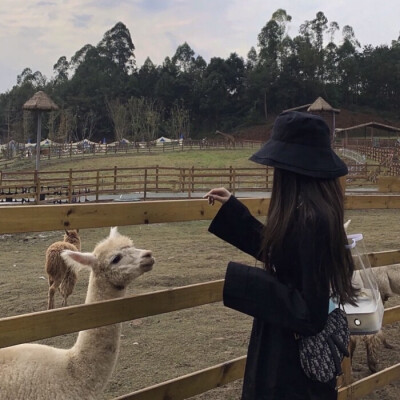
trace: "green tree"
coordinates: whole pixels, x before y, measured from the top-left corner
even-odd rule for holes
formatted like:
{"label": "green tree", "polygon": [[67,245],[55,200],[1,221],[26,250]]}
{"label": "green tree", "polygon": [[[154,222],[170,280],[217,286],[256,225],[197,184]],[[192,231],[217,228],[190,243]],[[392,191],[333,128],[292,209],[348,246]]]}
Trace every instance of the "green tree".
{"label": "green tree", "polygon": [[177,67],[179,71],[186,73],[190,71],[195,63],[194,52],[189,45],[188,45],[186,41],[185,43],[179,46],[178,47],[174,55],[171,60],[173,64]]}
{"label": "green tree", "polygon": [[97,46],[100,55],[108,58],[116,64],[120,70],[127,74],[132,73],[135,69],[136,64],[134,51],[135,49],[130,33],[126,26],[122,22],[118,22],[116,25],[105,33],[102,39]]}
{"label": "green tree", "polygon": [[69,64],[65,56],[61,56],[56,63],[55,65],[54,63],[53,69],[55,77],[54,76],[54,81],[56,85],[59,84],[64,83],[69,80],[68,79],[68,74]]}

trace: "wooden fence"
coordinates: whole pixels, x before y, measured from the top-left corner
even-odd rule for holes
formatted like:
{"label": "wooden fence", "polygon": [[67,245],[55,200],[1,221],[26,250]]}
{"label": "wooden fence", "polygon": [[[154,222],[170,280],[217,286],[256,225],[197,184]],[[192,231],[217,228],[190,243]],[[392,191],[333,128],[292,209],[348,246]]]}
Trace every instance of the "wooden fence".
{"label": "wooden fence", "polygon": [[[153,154],[171,152],[178,152],[196,150],[217,150],[226,149],[259,148],[262,143],[261,141],[242,140],[238,140],[234,143],[222,140],[187,140],[179,141],[157,143],[151,142],[130,143],[116,142],[109,144],[84,143],[56,144],[41,147],[40,156],[40,160],[46,160],[66,158],[71,158],[76,159],[107,155],[146,154]],[[28,147],[20,143],[16,148],[10,149],[5,148],[0,154],[0,169],[5,169],[9,168],[18,160],[30,160],[34,161],[36,157],[36,152],[34,147]]]}
{"label": "wooden fence", "polygon": [[180,193],[185,194],[187,198],[191,198],[194,192],[207,192],[211,187],[224,186],[234,193],[238,190],[247,192],[256,191],[269,191],[272,187],[272,168],[265,167],[239,168],[230,167],[226,168],[180,168],[155,166],[151,167],[121,168],[116,167],[106,169],[86,170],[47,171],[41,172],[0,172],[0,201],[28,204],[32,202],[37,204],[54,203],[68,203],[112,200],[119,196],[129,195],[133,198],[147,200],[149,193],[164,195]]}
{"label": "wooden fence", "polygon": [[[0,319],[0,348],[115,323],[178,310],[221,301],[223,280],[193,285],[86,305],[81,305]],[[219,206],[209,207],[206,200],[177,200],[173,201],[128,203],[45,205],[21,207],[0,207],[0,234],[23,232],[36,232],[80,228],[88,228],[140,224],[208,220],[213,218]],[[241,357],[147,388],[119,397],[113,400],[127,399],[140,400],[185,399],[238,379],[244,375],[245,357]],[[358,399],[378,388],[400,378],[400,363],[375,374],[341,388],[339,392],[339,400],[349,400]],[[385,196],[352,195],[346,196],[345,209],[374,209],[400,208],[400,196],[389,195]],[[400,262],[400,250],[371,253],[370,258],[372,267]],[[254,216],[266,215],[270,199],[264,198],[242,200]],[[392,323],[400,320],[400,306],[385,309],[384,324]]]}
{"label": "wooden fence", "polygon": [[348,188],[353,187],[359,187],[375,185],[379,177],[383,174],[384,170],[380,163],[374,163],[368,162],[361,164],[353,162],[347,162],[349,172],[346,178]]}
{"label": "wooden fence", "polygon": [[386,147],[360,146],[349,146],[352,150],[356,151],[361,154],[365,155],[368,159],[376,161],[385,169],[385,174],[387,175],[396,176],[400,175],[400,146]]}
{"label": "wooden fence", "polygon": [[[272,180],[273,168],[263,167],[235,168],[231,166],[227,168],[198,168],[192,167],[186,168],[162,167],[157,165],[148,167],[124,168],[115,167],[104,169],[75,170],[31,172],[21,171],[14,172],[0,171],[0,202],[19,204],[50,204],[92,202],[119,200],[124,201],[147,200],[153,197],[159,199],[177,196],[191,198],[197,193],[206,193],[211,187],[224,186],[232,192],[269,192],[272,187]],[[382,170],[380,164],[364,164],[348,163],[349,173],[346,177],[346,185],[347,189],[367,187],[377,187],[377,182]]]}

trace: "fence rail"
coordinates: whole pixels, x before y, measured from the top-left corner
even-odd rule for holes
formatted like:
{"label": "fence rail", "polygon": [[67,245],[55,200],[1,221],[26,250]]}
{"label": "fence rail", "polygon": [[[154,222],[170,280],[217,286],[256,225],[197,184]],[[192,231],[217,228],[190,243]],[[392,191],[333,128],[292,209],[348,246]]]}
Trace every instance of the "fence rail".
{"label": "fence rail", "polygon": [[[190,200],[170,200],[151,202],[152,201],[129,203],[99,203],[48,205],[17,207],[0,206],[0,234],[9,233],[36,232],[82,228],[92,228],[133,225],[155,223],[182,222],[212,219],[221,205],[217,204],[213,207],[209,207],[204,199],[192,199]],[[364,195],[350,194],[345,197],[345,209],[400,209],[400,195]],[[240,199],[249,209],[252,214],[258,216],[266,216],[270,200],[269,198],[244,198]]]}
{"label": "fence rail", "polygon": [[[42,146],[40,152],[40,160],[46,160],[66,158],[77,159],[91,157],[111,155],[138,154],[153,154],[171,152],[178,152],[196,150],[214,150],[229,149],[258,148],[262,143],[261,141],[239,140],[233,143],[229,141],[219,140],[186,140],[181,141],[163,142],[159,143],[151,142],[126,142],[106,144],[98,143],[83,143],[53,144]],[[8,147],[4,147],[0,153],[0,169],[6,169],[12,167],[15,161],[20,160],[35,160],[36,156],[36,152],[35,147],[29,147],[23,144],[19,144]]]}
{"label": "fence rail", "polygon": [[351,146],[350,148],[360,154],[365,155],[366,158],[379,162],[382,168],[385,168],[385,174],[392,176],[400,176],[400,147],[398,146],[386,147],[362,146]]}
{"label": "fence rail", "polygon": [[[221,301],[223,281],[219,280],[167,290],[90,304],[28,314],[0,319],[0,347],[36,340],[157,314],[164,313]],[[58,205],[15,207],[0,206],[0,234],[8,233],[53,230],[68,228],[83,228],[151,223],[187,221],[212,219],[219,207],[207,207],[207,200],[176,200],[158,202]],[[245,356],[120,397],[114,400],[128,399],[139,400],[184,399],[227,383],[242,377],[245,363]],[[339,390],[339,399],[357,399],[391,382],[400,377],[400,363]],[[346,197],[346,209],[379,208],[400,208],[400,196],[391,195],[383,196],[363,196],[351,195]],[[373,253],[369,255],[372,267],[400,262],[400,250]],[[266,215],[270,199],[242,199],[253,215]],[[384,323],[391,323],[400,320],[400,306],[385,309]]]}
{"label": "fence rail", "polygon": [[245,191],[267,191],[272,189],[272,168],[265,167],[239,168],[230,167],[226,168],[185,168],[163,167],[157,165],[149,167],[121,168],[116,167],[104,169],[51,171],[37,172],[14,172],[0,171],[0,201],[28,204],[71,203],[90,201],[110,201],[124,194],[136,195],[136,198],[146,200],[152,192],[161,195],[181,193],[190,199],[194,192],[204,192],[215,186],[224,186],[234,193],[238,190]]}
{"label": "fence rail", "polygon": [[[150,198],[164,199],[178,195],[182,198],[191,198],[197,194],[207,192],[211,187],[224,186],[232,192],[266,192],[272,190],[273,168],[269,167],[261,167],[235,168],[231,166],[226,168],[199,168],[191,167],[183,168],[154,166],[146,167],[121,168],[115,167],[100,169],[94,169],[54,171],[22,171],[16,172],[0,171],[0,202],[28,205],[33,204],[51,204],[112,201],[113,200],[146,200]],[[346,177],[346,185],[348,189],[367,185],[375,187],[378,179],[383,170],[379,164],[367,164],[348,163],[349,173]]]}

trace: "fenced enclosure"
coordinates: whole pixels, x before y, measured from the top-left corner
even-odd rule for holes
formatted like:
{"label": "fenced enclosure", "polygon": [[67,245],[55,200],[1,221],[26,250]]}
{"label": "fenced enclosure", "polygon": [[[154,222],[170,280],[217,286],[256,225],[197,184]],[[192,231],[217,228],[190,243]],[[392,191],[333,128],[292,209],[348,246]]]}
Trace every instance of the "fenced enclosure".
{"label": "fenced enclosure", "polygon": [[[211,187],[224,186],[233,193],[240,192],[267,192],[272,189],[273,173],[273,167],[262,167],[236,168],[231,166],[226,168],[199,168],[194,166],[186,168],[164,167],[156,165],[148,167],[120,168],[116,166],[104,169],[89,169],[81,170],[73,169],[57,171],[26,172],[22,171],[0,171],[0,202],[19,204],[50,204],[111,201],[115,200],[126,201],[147,200],[153,197],[160,199],[165,199],[178,196],[191,199],[196,193],[204,193]],[[384,176],[384,168],[378,163],[367,163],[363,164],[348,162],[349,173],[346,177],[346,189],[374,188],[378,191],[378,178]]]}
{"label": "fenced enclosure", "polygon": [[[36,340],[104,325],[178,310],[221,301],[223,281],[219,280],[120,299],[88,305],[79,305],[66,308],[10,317],[0,320],[0,347]],[[78,228],[94,228],[108,226],[119,226],[203,220],[210,220],[215,214],[218,208],[208,207],[206,200],[180,200],[172,201],[127,203],[48,205],[17,207],[0,207],[0,234],[33,231],[38,232]],[[120,399],[153,400],[162,399],[184,399],[211,389],[242,377],[246,357],[239,357],[176,379],[117,398]],[[390,368],[340,389],[339,399],[356,399],[400,377],[400,363]],[[400,197],[391,195],[385,196],[362,196],[352,195],[346,197],[346,209],[400,209]],[[400,262],[400,250],[376,252],[370,256],[372,267]],[[266,215],[269,203],[268,198],[243,200],[254,216]],[[400,311],[398,306],[385,310],[384,324],[400,320]]]}
{"label": "fenced enclosure", "polygon": [[146,200],[149,193],[164,195],[180,193],[191,199],[193,192],[206,192],[210,187],[219,186],[224,186],[234,193],[238,190],[249,192],[256,191],[269,191],[272,187],[272,168],[265,167],[235,168],[231,166],[227,168],[185,168],[161,167],[156,165],[152,167],[134,168],[121,168],[115,167],[106,169],[88,170],[71,170],[52,172],[14,172],[0,171],[0,201],[24,203],[70,203],[90,201],[108,201],[125,194],[136,195],[136,199]]}
{"label": "fenced enclosure", "polygon": [[350,148],[356,152],[363,155],[367,158],[378,162],[382,168],[385,168],[385,174],[387,175],[396,176],[400,175],[400,154],[399,152],[400,148],[398,141],[396,146],[385,147],[363,146],[351,146]]}
{"label": "fenced enclosure", "polygon": [[[109,144],[88,142],[58,144],[52,143],[46,146],[41,147],[39,160],[70,159],[77,159],[111,155],[132,155],[157,154],[171,152],[178,152],[198,150],[205,150],[210,151],[214,150],[247,148],[256,149],[263,143],[259,141],[241,140],[234,142],[220,140],[191,140],[164,142],[160,143],[150,142],[116,142]],[[11,147],[4,147],[0,153],[0,169],[3,170],[11,167],[18,160],[35,160],[36,154],[35,147],[29,147],[24,144],[17,143]]]}
{"label": "fenced enclosure", "polygon": [[[178,197],[183,198],[191,198],[213,186],[224,186],[234,193],[238,191],[245,192],[259,192],[270,191],[272,187],[272,168],[259,167],[237,168],[231,166],[226,168],[203,168],[193,167],[180,168],[156,165],[140,168],[122,168],[114,167],[99,169],[71,169],[58,172],[25,170],[15,171],[2,167],[0,171],[0,202],[20,204],[50,204],[111,201],[115,200],[126,201],[147,200],[152,198],[163,199]],[[400,175],[399,146],[385,147],[376,147],[365,144],[350,144],[346,147],[337,147],[336,151],[347,159],[349,173],[346,178],[347,190],[379,190],[378,180],[382,177]],[[260,142],[239,141],[235,144],[215,141],[186,141],[181,145],[173,142],[160,145],[145,147],[130,143],[119,145],[94,145],[82,147],[79,154],[74,154],[72,145],[50,146],[44,150],[44,157],[50,158],[62,153],[71,157],[93,157],[97,155],[135,153],[141,154],[184,150],[259,148]]]}

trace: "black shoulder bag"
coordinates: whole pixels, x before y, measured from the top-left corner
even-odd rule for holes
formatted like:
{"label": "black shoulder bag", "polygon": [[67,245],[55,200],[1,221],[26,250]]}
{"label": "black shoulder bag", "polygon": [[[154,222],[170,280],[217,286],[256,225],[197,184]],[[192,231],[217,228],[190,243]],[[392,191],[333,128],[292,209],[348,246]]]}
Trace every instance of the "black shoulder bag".
{"label": "black shoulder bag", "polygon": [[305,336],[295,335],[298,339],[301,365],[308,378],[319,382],[326,383],[342,374],[341,362],[345,356],[349,357],[348,347],[350,338],[350,333],[345,312],[339,308],[335,308],[329,315],[325,326],[323,330],[314,336]]}

